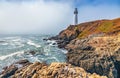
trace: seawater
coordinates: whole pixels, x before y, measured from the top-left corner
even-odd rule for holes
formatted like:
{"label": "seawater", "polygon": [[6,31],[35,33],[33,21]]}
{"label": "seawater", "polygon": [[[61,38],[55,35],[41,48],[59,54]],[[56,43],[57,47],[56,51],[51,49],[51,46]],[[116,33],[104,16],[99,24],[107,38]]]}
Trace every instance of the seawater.
{"label": "seawater", "polygon": [[[56,42],[53,39],[52,41],[50,40],[46,41],[42,39],[50,37],[53,35],[3,35],[5,36],[0,36],[0,71],[1,71],[3,67],[7,66],[15,62],[23,59],[27,59],[31,62],[39,61],[40,62],[47,62],[45,63],[50,64],[52,62],[66,62],[66,55],[67,51],[62,49],[59,49],[57,46]],[[34,51],[36,53],[34,54],[30,53],[30,51]]]}

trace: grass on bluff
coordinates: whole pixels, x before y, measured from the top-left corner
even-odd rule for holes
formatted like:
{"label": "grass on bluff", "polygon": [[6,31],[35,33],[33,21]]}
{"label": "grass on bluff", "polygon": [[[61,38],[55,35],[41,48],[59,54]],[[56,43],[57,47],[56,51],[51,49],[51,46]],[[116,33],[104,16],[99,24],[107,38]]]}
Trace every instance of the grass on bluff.
{"label": "grass on bluff", "polygon": [[113,22],[109,21],[107,21],[103,23],[98,27],[98,31],[99,30],[104,33],[110,32],[111,31],[113,27],[111,26],[113,26]]}
{"label": "grass on bluff", "polygon": [[84,38],[88,35],[88,31],[84,31],[82,32],[78,35],[79,40],[80,39]]}
{"label": "grass on bluff", "polygon": [[[97,27],[96,30],[96,31],[106,33],[110,32],[113,28],[113,22],[111,21],[105,21],[99,26],[95,26]],[[79,39],[84,38],[89,35],[90,31],[87,29],[83,31],[78,35],[78,37]],[[93,33],[94,33],[94,32],[93,31]]]}

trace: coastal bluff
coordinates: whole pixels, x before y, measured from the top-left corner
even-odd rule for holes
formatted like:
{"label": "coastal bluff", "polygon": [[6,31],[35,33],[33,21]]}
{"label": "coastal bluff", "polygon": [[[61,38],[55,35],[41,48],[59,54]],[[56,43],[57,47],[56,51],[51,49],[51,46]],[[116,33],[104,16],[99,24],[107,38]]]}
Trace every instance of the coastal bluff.
{"label": "coastal bluff", "polygon": [[116,19],[109,20],[103,19],[105,20],[99,20],[87,22],[76,25],[71,25],[67,28],[59,33],[57,36],[49,38],[52,39],[53,39],[57,41],[59,49],[60,48],[64,48],[68,50],[67,57],[67,63],[69,63],[75,66],[78,66],[84,68],[87,72],[92,73],[97,73],[97,74],[106,76],[109,78],[120,78],[120,18],[116,18]]}

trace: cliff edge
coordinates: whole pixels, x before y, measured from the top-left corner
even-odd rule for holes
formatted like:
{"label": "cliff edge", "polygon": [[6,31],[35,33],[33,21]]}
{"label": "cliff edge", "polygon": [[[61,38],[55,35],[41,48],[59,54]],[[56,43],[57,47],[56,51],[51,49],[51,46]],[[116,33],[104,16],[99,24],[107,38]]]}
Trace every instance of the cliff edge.
{"label": "cliff edge", "polygon": [[66,29],[60,32],[57,36],[51,38],[49,39],[54,39],[57,41],[58,45],[58,47],[67,49],[68,50],[67,57],[67,62],[75,66],[78,66],[83,68],[88,72],[92,73],[96,73],[100,75],[104,75],[110,78],[120,78],[120,42],[120,18],[116,18],[118,19],[108,20],[100,20],[88,22],[82,23],[75,26],[73,25],[71,25]]}

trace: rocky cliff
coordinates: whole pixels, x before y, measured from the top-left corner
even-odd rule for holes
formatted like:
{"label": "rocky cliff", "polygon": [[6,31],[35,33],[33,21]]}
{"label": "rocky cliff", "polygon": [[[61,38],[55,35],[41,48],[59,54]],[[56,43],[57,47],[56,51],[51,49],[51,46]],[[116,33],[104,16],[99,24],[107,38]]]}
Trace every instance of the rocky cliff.
{"label": "rocky cliff", "polygon": [[60,34],[56,36],[49,39],[55,39],[58,43],[58,47],[67,49],[68,50],[67,57],[67,62],[75,66],[78,66],[83,68],[88,72],[92,73],[96,73],[100,75],[104,75],[110,78],[120,78],[120,42],[120,18],[116,18],[118,19],[108,20],[100,20],[83,23],[76,25],[77,26],[71,25],[66,29],[59,33]]}
{"label": "rocky cliff", "polygon": [[64,63],[53,63],[49,65],[47,65],[43,63],[38,62],[32,63],[28,62],[30,61],[24,60],[20,60],[22,61],[19,61],[13,64],[12,65],[5,68],[4,67],[4,71],[1,73],[0,78],[9,78],[7,77],[14,78],[108,78],[104,76],[100,76],[94,73],[93,74],[87,73],[84,69],[79,67],[75,67],[70,64]]}

